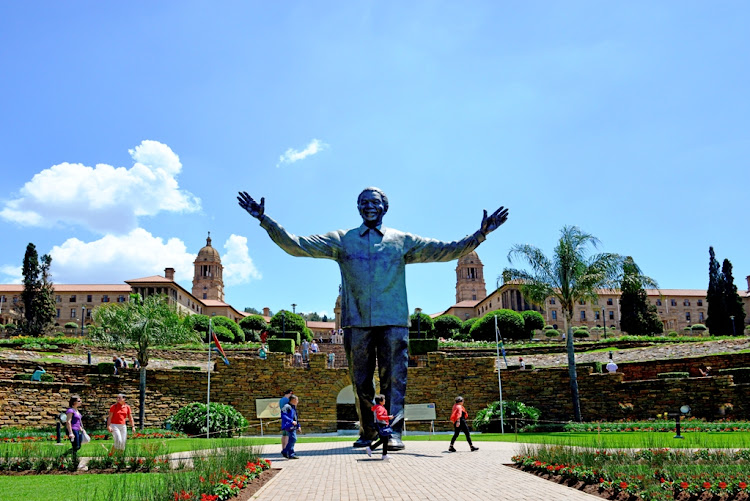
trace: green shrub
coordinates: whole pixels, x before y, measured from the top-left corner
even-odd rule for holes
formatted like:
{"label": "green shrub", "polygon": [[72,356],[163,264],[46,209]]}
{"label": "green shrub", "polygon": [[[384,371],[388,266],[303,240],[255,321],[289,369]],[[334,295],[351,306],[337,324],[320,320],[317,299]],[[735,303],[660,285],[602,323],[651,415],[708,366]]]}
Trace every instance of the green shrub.
{"label": "green shrub", "polygon": [[211,318],[214,329],[218,329],[219,327],[223,327],[232,333],[232,339],[228,339],[228,341],[239,342],[245,342],[245,334],[244,332],[237,323],[225,316],[218,315]]}
{"label": "green shrub", "polygon": [[115,373],[115,366],[113,362],[103,362],[97,364],[98,369],[98,373],[104,375],[111,375]]}
{"label": "green shrub", "polygon": [[200,334],[202,339],[207,339],[207,335],[209,327],[209,319],[208,315],[196,314],[186,316],[183,322],[185,326],[194,330]]}
{"label": "green shrub", "polygon": [[222,325],[217,325],[219,326],[214,325],[213,330],[216,335],[220,341],[229,342],[233,342],[235,339],[235,335],[231,330],[226,327]]}
{"label": "green shrub", "polygon": [[451,338],[455,339],[455,335],[460,332],[462,324],[461,320],[457,316],[445,314],[447,315],[442,315],[434,319],[434,332],[436,337]]}
{"label": "green shrub", "polygon": [[471,329],[473,325],[477,320],[478,322],[478,318],[474,317],[476,318],[470,318],[465,320],[462,324],[460,329],[462,334],[464,334],[469,335]]}
{"label": "green shrub", "polygon": [[669,337],[678,337],[678,333],[676,331],[672,330],[673,331],[669,331],[668,336]]}
{"label": "green shrub", "polygon": [[431,317],[424,313],[413,313],[410,317],[409,337],[418,337],[418,335],[427,338],[435,337],[434,330],[434,323]]}
{"label": "green shrub", "polygon": [[573,337],[576,338],[586,338],[590,337],[589,331],[585,330],[580,330],[580,329],[573,332]]}
{"label": "green shrub", "polygon": [[288,331],[284,334],[278,333],[271,338],[274,339],[285,339],[292,340],[295,346],[301,346],[301,342],[303,338],[299,332],[290,332]]}
{"label": "green shrub", "polygon": [[434,339],[409,339],[408,347],[410,356],[419,355],[425,354],[430,352],[434,352],[438,350],[438,340],[433,338]]}
{"label": "green shrub", "polygon": [[544,326],[544,318],[539,312],[532,310],[528,310],[521,312],[521,314],[524,321],[524,329],[529,339],[533,338],[534,331],[542,329]]}
{"label": "green shrub", "polygon": [[[504,400],[502,409],[503,411],[504,430],[512,432],[525,426],[536,423],[541,415],[541,411],[534,407],[528,406],[518,401],[508,400]],[[472,423],[475,430],[483,432],[499,432],[501,429],[501,422],[500,401],[495,401],[477,413]]]}
{"label": "green shrub", "polygon": [[200,367],[194,366],[175,366],[171,368],[174,370],[189,371],[200,371]]}
{"label": "green shrub", "polygon": [[499,309],[501,310],[490,311],[476,322],[471,328],[470,335],[474,340],[485,341],[493,341],[496,339],[495,328],[495,316],[497,319],[497,323],[500,334],[504,339],[515,340],[524,339],[525,334],[523,317],[517,312],[507,309]]}
{"label": "green shrub", "polygon": [[292,354],[294,353],[295,346],[295,342],[291,339],[285,339],[270,338],[268,341],[268,348],[269,352],[278,352]]}
{"label": "green shrub", "polygon": [[64,327],[70,329],[76,329],[80,327],[80,326],[78,323],[74,322],[71,321],[64,324]]}
{"label": "green shrub", "polygon": [[602,373],[603,364],[602,363],[597,361],[592,361],[594,362],[588,362],[578,363],[575,365],[579,368],[584,367],[591,367],[593,373]]}
{"label": "green shrub", "polygon": [[469,334],[468,333],[464,333],[459,331],[460,332],[456,332],[452,337],[452,340],[457,341],[465,342],[469,342],[472,340]]}
{"label": "green shrub", "polygon": [[194,402],[182,408],[173,416],[168,419],[166,423],[172,429],[194,436],[205,437],[207,430],[207,416],[209,420],[209,433],[211,438],[222,437],[229,437],[242,432],[242,428],[246,427],[248,422],[238,411],[231,406],[217,403],[210,403],[210,413],[208,417],[206,403]]}
{"label": "green shrub", "polygon": [[281,338],[283,331],[300,333],[300,335],[309,341],[313,338],[312,332],[307,328],[305,320],[302,316],[285,310],[281,310],[274,315],[271,319],[268,326],[269,335]]}
{"label": "green shrub", "polygon": [[239,325],[245,334],[245,340],[251,342],[256,342],[260,341],[260,335],[263,331],[267,330],[268,326],[264,318],[260,315],[251,315],[240,320]]}
{"label": "green shrub", "polygon": [[553,328],[549,328],[551,329],[545,329],[544,332],[545,336],[550,337],[556,337],[560,335],[559,331]]}
{"label": "green shrub", "polygon": [[657,376],[658,379],[681,379],[690,377],[688,372],[666,372],[664,373],[658,373]]}
{"label": "green shrub", "polygon": [[698,323],[692,325],[692,330],[695,331],[703,331],[707,330],[707,327],[703,324]]}

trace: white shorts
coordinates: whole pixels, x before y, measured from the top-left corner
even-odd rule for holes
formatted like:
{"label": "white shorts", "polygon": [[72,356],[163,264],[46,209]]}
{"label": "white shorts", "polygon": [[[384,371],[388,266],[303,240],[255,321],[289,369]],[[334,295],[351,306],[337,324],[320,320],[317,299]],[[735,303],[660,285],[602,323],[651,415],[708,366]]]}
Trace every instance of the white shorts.
{"label": "white shorts", "polygon": [[127,424],[111,424],[112,429],[112,433],[114,440],[114,448],[120,450],[125,450],[125,446],[127,438]]}

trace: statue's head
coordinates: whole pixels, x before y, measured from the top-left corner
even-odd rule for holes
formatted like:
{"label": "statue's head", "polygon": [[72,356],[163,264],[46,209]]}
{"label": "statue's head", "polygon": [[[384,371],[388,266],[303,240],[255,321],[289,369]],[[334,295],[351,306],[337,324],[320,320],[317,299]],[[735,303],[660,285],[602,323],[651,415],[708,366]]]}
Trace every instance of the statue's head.
{"label": "statue's head", "polygon": [[369,227],[374,227],[381,224],[383,216],[387,211],[389,206],[387,197],[383,191],[375,187],[367,187],[359,194],[357,204],[359,212],[365,225]]}

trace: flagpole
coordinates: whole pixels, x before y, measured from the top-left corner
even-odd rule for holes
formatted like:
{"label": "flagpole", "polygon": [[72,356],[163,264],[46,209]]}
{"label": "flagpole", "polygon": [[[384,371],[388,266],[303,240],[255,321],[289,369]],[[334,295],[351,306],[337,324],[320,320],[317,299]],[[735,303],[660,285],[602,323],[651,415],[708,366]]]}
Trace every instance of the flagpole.
{"label": "flagpole", "polygon": [[[500,351],[499,330],[497,324],[497,316],[494,317],[496,340],[497,366],[498,378],[499,390],[500,402],[501,424],[501,434],[504,434],[504,417],[503,408],[502,387],[501,376],[500,355]],[[506,361],[506,367],[507,365],[507,359]],[[504,352],[503,357],[505,358]]]}
{"label": "flagpole", "polygon": [[211,371],[211,354],[212,324],[212,320],[213,319],[209,318],[208,343],[208,365],[207,369],[208,374],[207,393],[207,424],[206,439],[210,438],[209,434],[210,426],[210,393]]}

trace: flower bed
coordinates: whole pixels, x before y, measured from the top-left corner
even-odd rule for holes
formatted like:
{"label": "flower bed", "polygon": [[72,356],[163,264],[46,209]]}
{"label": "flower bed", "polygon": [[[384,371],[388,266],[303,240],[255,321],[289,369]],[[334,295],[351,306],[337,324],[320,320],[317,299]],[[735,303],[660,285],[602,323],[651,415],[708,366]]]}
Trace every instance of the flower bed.
{"label": "flower bed", "polygon": [[712,451],[704,449],[691,452],[666,449],[647,449],[636,451],[587,451],[564,447],[541,447],[513,457],[515,465],[527,471],[542,475],[559,477],[581,483],[577,487],[582,489],[586,486],[594,487],[597,494],[610,499],[639,499],[648,501],[674,499],[688,501],[711,498],[715,496],[723,501],[736,500],[750,500],[750,450],[746,449],[735,451]]}
{"label": "flower bed", "polygon": [[259,477],[263,472],[271,467],[271,460],[258,459],[247,462],[242,472],[233,474],[224,469],[199,476],[200,484],[197,489],[188,491],[184,489],[174,492],[174,501],[222,501],[230,499],[236,496],[251,482]]}
{"label": "flower bed", "polygon": [[[0,443],[22,443],[33,442],[56,441],[57,438],[55,434],[50,434],[47,432],[23,431],[6,432],[4,436],[0,436]],[[139,439],[153,439],[176,438],[188,438],[188,434],[174,431],[162,430],[152,431],[138,432],[128,435],[128,440]],[[101,433],[94,432],[90,434],[91,440],[112,440],[112,434],[100,432]]]}
{"label": "flower bed", "polygon": [[[634,421],[575,423],[565,423],[562,427],[558,424],[548,425],[543,424],[527,426],[520,431],[527,432],[561,431],[572,432],[670,432],[675,430],[675,421],[667,419],[658,419],[651,421]],[[708,422],[691,417],[681,420],[681,430],[685,432],[727,432],[750,431],[750,421],[727,421],[727,420]]]}

